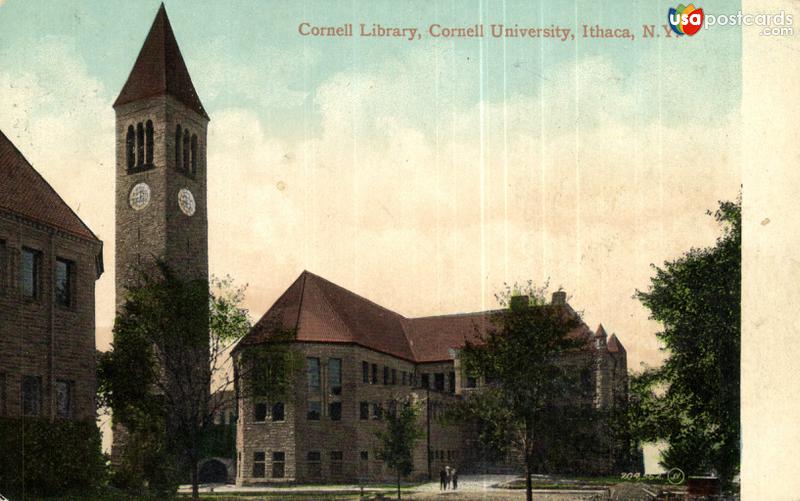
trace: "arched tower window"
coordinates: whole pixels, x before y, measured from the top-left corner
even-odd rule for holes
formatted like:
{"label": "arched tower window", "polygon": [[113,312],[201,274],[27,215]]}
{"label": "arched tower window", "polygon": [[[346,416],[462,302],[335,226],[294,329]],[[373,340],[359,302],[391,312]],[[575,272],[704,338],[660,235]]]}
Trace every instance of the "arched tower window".
{"label": "arched tower window", "polygon": [[181,155],[182,133],[182,129],[180,124],[176,125],[175,140],[175,166],[176,170],[181,168]]}
{"label": "arched tower window", "polygon": [[184,130],[183,143],[183,169],[185,172],[189,172],[190,154],[190,136],[188,130]]}
{"label": "arched tower window", "polygon": [[144,164],[144,129],[143,125],[140,121],[137,125],[137,165],[140,166]]}
{"label": "arched tower window", "polygon": [[154,132],[153,128],[153,124],[151,120],[147,120],[145,128],[146,140],[146,163],[150,166],[153,162],[153,158],[154,154],[153,150],[154,146],[154,140],[153,136]]}
{"label": "arched tower window", "polygon": [[195,175],[197,171],[197,165],[198,145],[197,136],[193,134],[191,137],[191,175]]}
{"label": "arched tower window", "polygon": [[129,125],[127,132],[126,143],[126,148],[127,168],[131,169],[134,167],[136,159],[135,158],[135,131],[133,125]]}

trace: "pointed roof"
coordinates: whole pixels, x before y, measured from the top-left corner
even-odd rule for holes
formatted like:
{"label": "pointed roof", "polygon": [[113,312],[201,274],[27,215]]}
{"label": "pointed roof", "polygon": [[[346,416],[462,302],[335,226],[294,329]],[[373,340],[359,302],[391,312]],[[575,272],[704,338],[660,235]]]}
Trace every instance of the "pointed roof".
{"label": "pointed roof", "polygon": [[0,130],[0,210],[7,210],[20,216],[55,228],[82,238],[98,242],[100,241],[41,175],[32,166],[4,133]]}
{"label": "pointed roof", "polygon": [[595,335],[597,337],[607,337],[607,334],[602,324],[599,324]]}
{"label": "pointed roof", "polygon": [[130,74],[113,107],[115,107],[141,99],[163,95],[171,95],[205,118],[209,118],[198,96],[179,48],[164,7],[162,3]]}
{"label": "pointed roof", "polygon": [[[418,363],[452,360],[451,350],[463,347],[466,341],[479,342],[479,336],[490,328],[493,311],[434,316],[418,318],[407,318],[308,271],[304,271],[278,299],[242,340],[236,349],[267,342],[276,326],[296,330],[296,341],[355,344],[373,350]],[[581,323],[569,336],[588,338],[591,334],[587,326]]]}
{"label": "pointed roof", "polygon": [[612,335],[607,344],[608,350],[610,352],[618,352],[627,353],[624,347],[614,333]]}

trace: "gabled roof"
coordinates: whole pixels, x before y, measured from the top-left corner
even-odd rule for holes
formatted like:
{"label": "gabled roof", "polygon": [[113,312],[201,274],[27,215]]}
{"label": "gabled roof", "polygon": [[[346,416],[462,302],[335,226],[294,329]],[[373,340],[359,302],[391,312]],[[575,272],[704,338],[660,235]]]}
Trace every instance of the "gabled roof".
{"label": "gabled roof", "polygon": [[209,118],[198,96],[179,48],[164,7],[162,3],[130,74],[113,107],[115,107],[145,98],[163,95],[171,95],[205,118]]}
{"label": "gabled roof", "polygon": [[[493,311],[414,318],[406,318],[310,272],[304,271],[264,315],[236,348],[267,342],[276,326],[296,331],[296,341],[356,344],[373,350],[418,363],[452,360],[451,350],[463,347],[466,341],[477,342],[480,336],[489,329]],[[583,322],[568,336],[589,339],[591,335],[590,329]],[[569,306],[565,305],[568,314],[575,314]]]}
{"label": "gabled roof", "polygon": [[98,242],[100,241],[50,185],[32,166],[4,133],[0,130],[0,208],[9,211],[27,219],[46,225],[82,238]]}
{"label": "gabled roof", "polygon": [[608,351],[613,353],[616,352],[627,353],[624,347],[615,334],[613,334],[608,341],[607,345]]}
{"label": "gabled roof", "polygon": [[607,335],[605,330],[602,325],[603,324],[599,324],[595,334],[596,337],[607,337]]}

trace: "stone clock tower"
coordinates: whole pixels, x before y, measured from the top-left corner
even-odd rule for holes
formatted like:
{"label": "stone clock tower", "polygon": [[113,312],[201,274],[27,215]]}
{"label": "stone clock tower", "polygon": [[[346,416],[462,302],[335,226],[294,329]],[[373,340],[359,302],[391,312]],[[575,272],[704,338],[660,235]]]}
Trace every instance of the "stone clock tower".
{"label": "stone clock tower", "polygon": [[[208,279],[207,178],[207,159],[206,154],[208,117],[197,94],[162,4],[127,80],[114,105],[116,116],[116,301],[118,309],[124,302],[126,289],[132,284],[138,270],[145,269],[157,259],[164,260],[183,280]],[[125,432],[118,433],[115,426],[114,449],[123,445]]]}

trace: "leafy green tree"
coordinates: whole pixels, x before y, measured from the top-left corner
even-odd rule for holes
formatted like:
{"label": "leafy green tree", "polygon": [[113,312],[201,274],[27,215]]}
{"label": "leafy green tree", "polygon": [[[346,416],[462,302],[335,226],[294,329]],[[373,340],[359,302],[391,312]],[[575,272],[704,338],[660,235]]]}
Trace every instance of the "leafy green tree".
{"label": "leafy green tree", "polygon": [[213,425],[213,416],[225,402],[221,396],[234,385],[229,348],[250,330],[249,314],[241,305],[245,288],[234,288],[230,280],[212,280],[211,285],[203,280],[183,280],[163,262],[153,268],[140,271],[137,284],[127,290],[126,298],[115,320],[113,348],[101,357],[98,366],[99,395],[101,403],[112,409],[114,421],[124,427],[128,435],[122,469],[117,476],[118,482],[129,488],[147,486],[158,494],[165,496],[175,492],[178,472],[188,470],[191,475],[194,499],[198,498],[198,467],[205,437]]}
{"label": "leafy green tree", "polygon": [[420,411],[418,405],[410,399],[397,399],[392,401],[386,416],[386,429],[375,433],[382,447],[377,456],[396,473],[397,485],[397,498],[401,500],[401,479],[413,472],[413,453],[415,442],[424,435],[418,423]]}
{"label": "leafy green tree", "polygon": [[741,199],[734,202],[720,202],[718,210],[713,214],[724,230],[713,247],[690,250],[676,260],[665,262],[662,267],[654,267],[655,274],[647,291],[637,291],[636,296],[651,311],[651,318],[661,323],[663,330],[656,334],[668,356],[661,367],[648,369],[631,380],[631,419],[638,437],[644,441],[666,440],[668,446],[660,461],[664,467],[679,467],[687,474],[697,474],[715,471],[727,488],[738,471],[740,462],[740,363]]}
{"label": "leafy green tree", "polygon": [[474,391],[452,412],[451,417],[477,423],[481,442],[501,455],[514,451],[524,459],[527,500],[532,499],[531,472],[547,466],[568,436],[578,428],[582,411],[592,405],[587,377],[590,361],[584,349],[587,339],[568,335],[581,324],[577,313],[563,306],[548,304],[544,298],[544,289],[534,289],[530,282],[521,290],[508,288],[496,297],[503,308],[491,316],[491,325],[475,344],[468,342],[458,355],[467,373],[483,378],[488,383]]}

